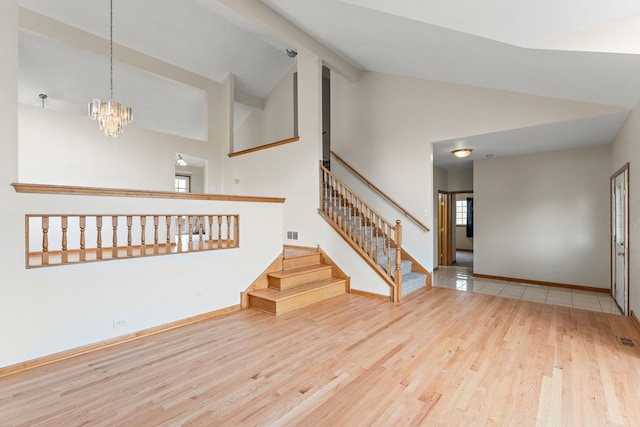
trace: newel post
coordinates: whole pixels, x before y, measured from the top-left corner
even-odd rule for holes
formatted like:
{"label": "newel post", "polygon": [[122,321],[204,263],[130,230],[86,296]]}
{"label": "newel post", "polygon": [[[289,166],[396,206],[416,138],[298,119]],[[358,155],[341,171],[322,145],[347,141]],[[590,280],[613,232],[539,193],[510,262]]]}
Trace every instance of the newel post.
{"label": "newel post", "polygon": [[401,298],[402,292],[402,282],[401,259],[402,231],[401,220],[396,220],[396,224],[394,228],[394,245],[396,250],[395,253],[395,266],[396,268],[394,274],[395,291],[396,293],[394,302],[399,302]]}

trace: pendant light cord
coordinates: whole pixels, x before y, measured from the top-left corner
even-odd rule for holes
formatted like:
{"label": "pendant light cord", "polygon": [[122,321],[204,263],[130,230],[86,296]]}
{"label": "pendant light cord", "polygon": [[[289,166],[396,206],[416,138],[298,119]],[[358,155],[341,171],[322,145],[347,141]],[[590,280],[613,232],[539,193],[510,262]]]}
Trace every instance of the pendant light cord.
{"label": "pendant light cord", "polygon": [[110,0],[110,99],[113,100],[113,0]]}

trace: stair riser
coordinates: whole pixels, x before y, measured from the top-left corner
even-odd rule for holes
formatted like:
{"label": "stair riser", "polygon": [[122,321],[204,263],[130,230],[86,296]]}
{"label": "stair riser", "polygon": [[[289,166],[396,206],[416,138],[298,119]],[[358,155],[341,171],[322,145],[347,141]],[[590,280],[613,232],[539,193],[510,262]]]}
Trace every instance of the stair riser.
{"label": "stair riser", "polygon": [[258,310],[271,314],[276,314],[276,307],[277,303],[273,301],[268,300],[258,297],[249,294],[249,306]]}
{"label": "stair riser", "polygon": [[268,286],[274,289],[283,290],[290,289],[297,286],[320,280],[331,278],[331,267],[329,267],[324,269],[286,277],[279,278],[277,277],[268,276]]}
{"label": "stair riser", "polygon": [[284,270],[313,265],[320,264],[321,260],[320,254],[309,254],[311,255],[300,256],[283,260],[283,268]]}
{"label": "stair riser", "polygon": [[326,299],[346,293],[345,284],[344,282],[320,289],[281,301],[277,303],[276,311],[274,314],[278,315],[292,311]]}

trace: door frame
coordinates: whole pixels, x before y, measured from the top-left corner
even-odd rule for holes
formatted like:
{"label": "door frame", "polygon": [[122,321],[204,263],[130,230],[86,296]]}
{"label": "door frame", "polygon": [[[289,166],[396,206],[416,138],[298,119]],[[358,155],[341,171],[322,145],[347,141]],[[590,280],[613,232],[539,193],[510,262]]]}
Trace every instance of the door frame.
{"label": "door frame", "polygon": [[[629,176],[629,162],[624,165],[610,177],[610,256],[611,263],[610,274],[610,292],[613,299],[624,314],[628,316],[630,313],[629,309],[630,291],[630,266],[629,258],[630,254],[629,229],[630,222],[629,193],[629,185],[630,181]],[[615,224],[614,211],[615,207],[614,200],[614,193],[615,181],[621,174],[625,174],[625,193],[624,197],[625,203],[625,234],[624,238],[625,248],[625,264],[624,268],[626,276],[625,291],[625,307],[620,307],[615,297],[614,286],[616,265],[615,229]]]}
{"label": "door frame", "polygon": [[438,190],[438,259],[437,265],[447,266],[453,264],[452,249],[451,222],[451,195],[449,192]]}

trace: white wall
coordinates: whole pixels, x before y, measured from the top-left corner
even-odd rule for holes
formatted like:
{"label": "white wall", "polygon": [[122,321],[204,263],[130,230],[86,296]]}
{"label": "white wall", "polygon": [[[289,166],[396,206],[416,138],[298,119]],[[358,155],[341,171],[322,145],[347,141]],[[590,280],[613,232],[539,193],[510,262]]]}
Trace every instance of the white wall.
{"label": "white wall", "polygon": [[297,57],[299,108],[299,126],[300,140],[289,144],[225,159],[223,168],[224,172],[223,186],[225,194],[260,195],[286,197],[284,216],[284,231],[299,231],[299,240],[284,242],[291,244],[314,246],[318,245],[317,212],[319,204],[319,163],[321,148],[321,112],[320,108],[321,62],[318,57],[305,51],[299,51]]}
{"label": "white wall", "polygon": [[[54,113],[46,110],[18,105],[18,0],[0,1],[0,86],[5,100],[0,107],[0,142],[3,154],[0,158],[0,220],[4,224],[0,249],[0,317],[1,367],[237,304],[241,293],[273,260],[282,250],[283,205],[247,203],[16,194],[10,184],[19,181],[26,182],[167,190],[173,188],[174,153],[179,152],[207,158],[212,171],[207,181],[212,188],[221,183],[221,155],[227,148],[220,142],[229,140],[231,126],[230,113],[232,79],[227,79],[222,85],[208,81],[208,142],[196,141],[146,131],[131,125],[116,139],[105,138],[100,132],[96,123],[87,118]],[[216,251],[26,270],[24,256],[24,215],[31,213],[102,213],[236,213],[240,215],[240,248],[226,251]],[[126,319],[126,327],[113,329],[115,319]]]}
{"label": "white wall", "polygon": [[294,137],[293,82],[293,74],[296,70],[295,64],[285,75],[265,99],[263,110],[254,110],[236,130],[234,134],[233,151],[239,151]]}
{"label": "white wall", "polygon": [[[232,250],[213,251],[31,269],[25,269],[23,259],[11,265],[11,271],[2,281],[4,295],[0,312],[2,342],[9,343],[0,354],[0,367],[91,343],[241,303],[240,294],[282,251],[282,219],[283,205],[279,203],[256,203],[197,201],[19,194],[18,201],[24,213],[114,213],[125,214],[156,213],[236,213],[240,215],[240,247]],[[113,320],[126,320],[127,326],[115,329]],[[14,244],[14,251],[22,255],[23,242]]]}
{"label": "white wall", "polygon": [[[351,83],[332,72],[332,149],[395,200],[434,230],[434,190],[431,142],[437,141],[589,116],[609,111],[609,107],[550,98],[540,97],[481,88],[370,72],[364,72],[359,82]],[[415,237],[415,243],[405,234],[404,239],[410,244],[407,248],[429,271],[435,265],[434,246],[435,233],[431,232],[423,237]],[[382,205],[374,204],[374,209],[383,210]]]}
{"label": "white wall", "polygon": [[639,238],[638,222],[640,218],[640,172],[640,147],[638,143],[640,136],[640,108],[636,106],[612,143],[611,150],[611,161],[610,174],[615,173],[627,163],[629,163],[629,231],[628,253],[629,257],[629,298],[630,308],[637,317],[640,313],[640,251],[637,245]]}
{"label": "white wall", "polygon": [[474,273],[603,288],[609,288],[609,188],[610,160],[609,145],[481,160],[474,161]]}
{"label": "white wall", "polygon": [[468,191],[473,190],[473,168],[469,168],[465,169],[455,169],[447,170],[447,191],[451,192]]}
{"label": "white wall", "polygon": [[116,138],[108,138],[99,130],[96,122],[87,117],[72,115],[24,105],[19,105],[19,133],[20,137],[19,156],[19,182],[142,189],[149,190],[174,191],[175,152],[211,159],[214,164],[218,153],[210,148],[214,145],[205,142],[151,131],[130,125]]}

